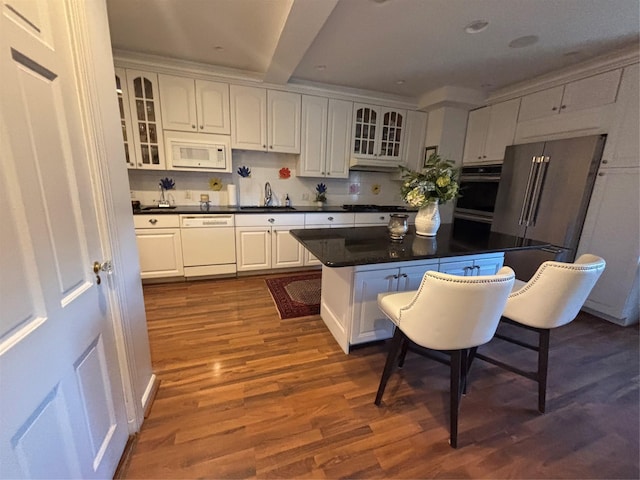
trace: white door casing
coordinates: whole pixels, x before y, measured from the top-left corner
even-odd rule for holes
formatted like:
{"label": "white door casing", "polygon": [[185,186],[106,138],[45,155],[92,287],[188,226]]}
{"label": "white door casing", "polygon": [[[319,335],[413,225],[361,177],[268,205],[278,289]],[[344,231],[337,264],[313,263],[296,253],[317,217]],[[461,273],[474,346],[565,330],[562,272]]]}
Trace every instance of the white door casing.
{"label": "white door casing", "polygon": [[104,260],[96,214],[94,192],[77,93],[67,20],[66,2],[0,2],[0,66],[3,92],[0,98],[0,141],[2,145],[0,187],[3,233],[0,255],[0,294],[2,309],[0,327],[0,478],[42,477],[51,478],[105,478],[113,475],[128,436],[124,394],[111,317],[107,280],[103,273],[101,286],[92,271],[92,262]]}

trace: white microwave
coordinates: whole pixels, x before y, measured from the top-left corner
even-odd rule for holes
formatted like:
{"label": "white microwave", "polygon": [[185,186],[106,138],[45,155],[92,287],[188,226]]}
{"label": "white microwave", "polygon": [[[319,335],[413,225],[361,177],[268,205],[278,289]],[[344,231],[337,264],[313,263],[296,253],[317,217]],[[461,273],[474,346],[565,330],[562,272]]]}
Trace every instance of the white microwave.
{"label": "white microwave", "polygon": [[203,171],[231,172],[231,160],[230,137],[223,135],[217,135],[201,133],[165,131],[165,144],[169,169]]}

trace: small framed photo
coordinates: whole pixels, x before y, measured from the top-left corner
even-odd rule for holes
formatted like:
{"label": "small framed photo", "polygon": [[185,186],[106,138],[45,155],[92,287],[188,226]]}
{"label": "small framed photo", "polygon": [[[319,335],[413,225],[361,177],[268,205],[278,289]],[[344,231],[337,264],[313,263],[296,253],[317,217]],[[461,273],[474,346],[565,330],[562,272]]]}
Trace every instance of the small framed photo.
{"label": "small framed photo", "polygon": [[433,145],[435,146],[431,146],[425,147],[425,151],[423,163],[423,166],[426,167],[427,163],[427,161],[431,155],[436,154],[437,154],[438,149],[438,145]]}

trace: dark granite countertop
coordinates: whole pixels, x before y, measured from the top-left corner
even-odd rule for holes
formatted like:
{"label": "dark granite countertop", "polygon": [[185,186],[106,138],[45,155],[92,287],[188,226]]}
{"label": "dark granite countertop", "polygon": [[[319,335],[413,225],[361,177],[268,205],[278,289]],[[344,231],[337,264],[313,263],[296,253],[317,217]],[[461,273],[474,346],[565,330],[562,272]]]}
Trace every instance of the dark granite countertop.
{"label": "dark granite countertop", "polygon": [[290,230],[291,235],[300,242],[325,265],[331,267],[338,267],[419,260],[519,250],[538,249],[550,244],[494,232],[485,232],[470,230],[455,230],[453,224],[442,224],[435,238],[416,236],[414,226],[409,226],[409,230],[403,241],[397,242],[390,239],[386,226],[366,227],[307,229]]}
{"label": "dark granite countertop", "polygon": [[[283,213],[287,214],[294,213],[350,213],[350,211],[345,209],[340,205],[327,205],[323,207],[311,206],[298,206],[290,208],[280,207],[269,208],[245,206],[237,206],[233,207],[227,206],[217,206],[201,207],[197,205],[189,206],[177,206],[169,208],[152,208],[145,206],[133,211],[134,215],[147,214],[230,214],[228,213],[239,214],[274,213]],[[399,205],[397,211],[403,211],[412,212],[417,210],[407,208]],[[356,212],[357,213],[372,213],[372,211]],[[387,213],[391,210],[382,211]]]}

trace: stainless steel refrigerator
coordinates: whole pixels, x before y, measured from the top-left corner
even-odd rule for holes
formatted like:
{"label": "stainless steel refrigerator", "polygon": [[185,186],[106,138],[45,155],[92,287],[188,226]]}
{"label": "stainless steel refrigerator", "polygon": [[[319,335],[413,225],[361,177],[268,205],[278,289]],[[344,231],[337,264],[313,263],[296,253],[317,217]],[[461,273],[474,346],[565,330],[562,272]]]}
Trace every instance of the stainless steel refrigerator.
{"label": "stainless steel refrigerator", "polygon": [[606,135],[595,135],[584,137],[517,145],[507,147],[500,180],[491,230],[550,243],[553,247],[540,250],[517,252],[505,255],[505,264],[513,268],[517,278],[526,281],[531,278],[541,263],[547,260],[556,260],[570,262],[574,260],[592,190],[604,147]]}

